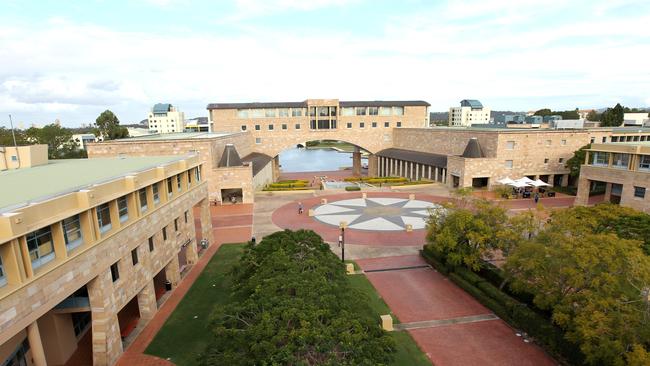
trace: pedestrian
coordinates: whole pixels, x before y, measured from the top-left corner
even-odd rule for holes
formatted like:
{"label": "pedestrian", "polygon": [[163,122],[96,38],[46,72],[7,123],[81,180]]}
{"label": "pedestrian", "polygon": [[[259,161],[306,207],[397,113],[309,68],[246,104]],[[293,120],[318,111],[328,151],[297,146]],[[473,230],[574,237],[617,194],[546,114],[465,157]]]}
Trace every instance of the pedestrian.
{"label": "pedestrian", "polygon": [[539,199],[539,194],[537,191],[534,196],[534,200],[536,204],[538,203]]}
{"label": "pedestrian", "polygon": [[298,214],[302,214],[303,212],[303,206],[302,202],[298,202]]}

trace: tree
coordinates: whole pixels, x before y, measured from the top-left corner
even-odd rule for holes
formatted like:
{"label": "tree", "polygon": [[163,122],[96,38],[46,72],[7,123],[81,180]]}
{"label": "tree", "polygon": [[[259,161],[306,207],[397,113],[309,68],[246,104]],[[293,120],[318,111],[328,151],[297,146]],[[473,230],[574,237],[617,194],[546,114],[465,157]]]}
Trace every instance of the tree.
{"label": "tree", "polygon": [[232,274],[233,300],[229,305],[215,307],[211,324],[214,336],[199,362],[204,365],[371,365],[386,364],[391,361],[395,346],[392,340],[368,314],[372,313],[361,293],[350,288],[342,263],[331,251],[328,245],[314,232],[302,230],[294,232],[286,230],[266,237],[257,245],[250,244]]}
{"label": "tree", "polygon": [[580,148],[579,150],[575,151],[573,156],[565,162],[565,167],[569,169],[571,176],[575,178],[579,177],[581,165],[585,163],[586,154],[586,150],[591,148],[591,143]]}
{"label": "tree", "polygon": [[609,108],[602,114],[601,119],[601,126],[605,127],[610,126],[615,126],[613,127],[619,126],[623,124],[625,109],[619,102],[613,108]]}
{"label": "tree", "polygon": [[48,158],[52,159],[73,158],[81,158],[86,153],[78,150],[76,143],[72,139],[72,132],[68,129],[60,126],[59,124],[53,123],[40,128],[32,127],[25,131],[25,138],[32,144],[48,144]]}
{"label": "tree", "polygon": [[12,130],[4,127],[0,127],[0,146],[14,146],[14,142],[13,135],[15,135],[17,145],[24,145],[28,143],[22,130],[14,129],[12,136]]}
{"label": "tree", "polygon": [[106,140],[118,139],[128,137],[128,130],[124,127],[119,126],[119,120],[115,114],[108,109],[100,114],[96,120],[95,124],[98,129],[100,134]]}
{"label": "tree", "polygon": [[553,113],[550,109],[546,108],[538,110],[533,114],[539,116],[543,116],[552,115]]}
{"label": "tree", "polygon": [[587,114],[586,119],[589,121],[600,121],[601,119],[601,115],[596,112],[595,110],[592,110]]}

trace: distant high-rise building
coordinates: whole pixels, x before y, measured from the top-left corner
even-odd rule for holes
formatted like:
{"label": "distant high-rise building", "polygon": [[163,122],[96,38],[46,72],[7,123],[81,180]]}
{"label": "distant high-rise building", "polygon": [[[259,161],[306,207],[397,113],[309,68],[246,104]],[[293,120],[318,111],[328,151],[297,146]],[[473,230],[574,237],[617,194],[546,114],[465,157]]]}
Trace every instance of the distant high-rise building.
{"label": "distant high-rise building", "polygon": [[148,127],[151,132],[166,133],[183,132],[184,128],[184,122],[185,118],[184,114],[171,104],[167,103],[159,103],[154,105],[148,116]]}
{"label": "distant high-rise building", "polygon": [[490,108],[484,108],[480,101],[476,100],[469,100],[465,99],[460,102],[461,106],[459,107],[451,107],[449,110],[449,126],[468,126],[480,124],[488,124],[490,121]]}

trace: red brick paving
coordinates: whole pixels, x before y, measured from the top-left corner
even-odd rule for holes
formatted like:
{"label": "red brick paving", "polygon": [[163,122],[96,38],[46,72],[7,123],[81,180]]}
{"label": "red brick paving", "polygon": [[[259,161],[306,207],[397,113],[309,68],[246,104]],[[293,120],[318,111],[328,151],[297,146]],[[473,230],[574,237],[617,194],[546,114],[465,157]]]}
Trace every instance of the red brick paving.
{"label": "red brick paving", "polygon": [[222,227],[243,226],[251,226],[253,222],[253,215],[245,214],[244,215],[218,216],[212,218],[213,227]]}
{"label": "red brick paving", "polygon": [[[558,364],[536,345],[524,343],[502,319],[478,322],[409,330],[418,345],[436,366],[459,365],[553,365]],[[394,313],[402,323],[420,321],[445,319],[490,313],[489,309],[485,308],[472,297],[433,269],[410,269],[381,272],[366,273],[367,277]],[[422,264],[422,259],[417,255],[356,260],[363,270],[399,267]]]}

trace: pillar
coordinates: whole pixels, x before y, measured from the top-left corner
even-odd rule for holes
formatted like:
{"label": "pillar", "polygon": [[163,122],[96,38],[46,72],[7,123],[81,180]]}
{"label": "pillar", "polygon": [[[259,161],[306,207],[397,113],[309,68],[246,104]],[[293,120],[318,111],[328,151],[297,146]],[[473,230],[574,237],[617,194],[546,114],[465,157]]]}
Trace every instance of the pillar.
{"label": "pillar", "polygon": [[612,183],[607,182],[606,185],[604,200],[604,202],[610,202],[611,199]]}
{"label": "pillar", "polygon": [[193,240],[189,243],[188,243],[185,249],[186,251],[186,255],[187,263],[192,265],[196,263],[198,260],[198,254],[197,243]]}
{"label": "pillar", "polygon": [[430,181],[432,178],[432,168],[429,164],[428,169],[428,174],[427,176]]}
{"label": "pillar", "polygon": [[278,180],[280,175],[280,168],[279,155],[278,155],[274,157],[272,161],[272,178],[274,182]]}
{"label": "pillar", "polygon": [[435,167],[434,170],[434,180],[437,181],[438,181],[439,174],[438,172],[439,168],[437,167]]}
{"label": "pillar", "polygon": [[87,286],[91,310],[93,365],[98,366],[109,366],[114,364],[122,353],[122,344],[116,306],[113,300],[113,284],[109,268],[105,268],[96,278],[89,282]]}
{"label": "pillar", "polygon": [[35,321],[27,326],[27,335],[33,361],[35,366],[47,366],[45,354],[37,322]]}
{"label": "pillar", "polygon": [[552,186],[554,186],[554,174],[550,174],[548,177],[548,182],[546,182]]}
{"label": "pillar", "polygon": [[416,166],[416,181],[420,179],[420,170],[421,165],[417,163],[415,164]]}
{"label": "pillar", "polygon": [[201,231],[201,236],[203,239],[207,239],[209,245],[213,244],[215,239],[213,233],[211,214],[210,210],[209,201],[207,198],[202,199],[199,204],[200,206],[200,213]]}
{"label": "pillar", "polygon": [[156,301],[155,290],[153,279],[150,279],[147,283],[143,289],[137,294],[137,298],[139,309],[140,314],[140,318],[147,321],[153,318],[158,309]]}
{"label": "pillar", "polygon": [[564,174],[562,175],[562,179],[561,186],[563,187],[567,187],[569,183],[569,174]]}
{"label": "pillar", "polygon": [[368,157],[368,176],[373,177],[377,176],[379,175],[378,168],[378,160],[376,155],[374,154],[369,154]]}
{"label": "pillar", "polygon": [[587,205],[588,203],[590,187],[591,185],[591,181],[585,178],[581,178],[578,184],[578,188],[576,197],[575,202],[576,205]]}
{"label": "pillar", "polygon": [[352,168],[352,172],[353,176],[357,176],[355,177],[361,176],[361,153],[358,147],[355,146],[354,151],[352,155],[353,164]]}
{"label": "pillar", "polygon": [[166,278],[171,283],[173,288],[177,286],[180,280],[180,269],[178,255],[174,254],[170,262],[164,267]]}

